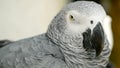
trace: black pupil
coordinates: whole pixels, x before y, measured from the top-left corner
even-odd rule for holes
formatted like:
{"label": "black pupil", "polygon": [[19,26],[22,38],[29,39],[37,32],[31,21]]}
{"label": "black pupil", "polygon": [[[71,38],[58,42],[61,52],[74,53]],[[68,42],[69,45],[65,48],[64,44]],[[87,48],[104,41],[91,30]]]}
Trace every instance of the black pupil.
{"label": "black pupil", "polygon": [[93,20],[91,20],[90,23],[93,24]]}
{"label": "black pupil", "polygon": [[70,16],[72,20],[73,18],[72,14],[71,16]]}

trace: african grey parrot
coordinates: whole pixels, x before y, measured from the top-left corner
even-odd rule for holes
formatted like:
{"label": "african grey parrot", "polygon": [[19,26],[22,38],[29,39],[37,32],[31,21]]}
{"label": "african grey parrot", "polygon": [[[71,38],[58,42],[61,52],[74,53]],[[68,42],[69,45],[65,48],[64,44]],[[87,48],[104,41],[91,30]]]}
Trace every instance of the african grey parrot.
{"label": "african grey parrot", "polygon": [[106,68],[106,66],[109,62],[110,51],[109,47],[109,43],[106,37],[106,35],[104,31],[102,26],[104,18],[105,18],[106,14],[102,6],[94,2],[90,1],[76,1],[78,2],[71,3],[64,7],[63,8],[54,18],[48,28],[47,32],[43,34],[33,37],[24,39],[7,44],[8,45],[1,48],[0,49],[0,68]]}

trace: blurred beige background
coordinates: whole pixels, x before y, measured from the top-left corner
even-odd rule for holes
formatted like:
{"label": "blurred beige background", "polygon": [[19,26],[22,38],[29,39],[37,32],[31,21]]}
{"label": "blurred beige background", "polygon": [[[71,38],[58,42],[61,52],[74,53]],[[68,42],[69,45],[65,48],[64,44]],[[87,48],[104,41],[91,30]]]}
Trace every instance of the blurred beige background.
{"label": "blurred beige background", "polygon": [[71,0],[0,0],[0,40],[3,39],[18,40],[24,38],[25,38],[36,35],[43,33],[46,31],[48,25],[52,19],[56,14],[64,5],[70,1]]}

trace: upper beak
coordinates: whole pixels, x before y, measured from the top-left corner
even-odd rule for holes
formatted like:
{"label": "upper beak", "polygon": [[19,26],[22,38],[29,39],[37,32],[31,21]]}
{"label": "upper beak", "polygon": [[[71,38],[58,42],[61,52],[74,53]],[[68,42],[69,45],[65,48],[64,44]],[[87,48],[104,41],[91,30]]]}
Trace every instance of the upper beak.
{"label": "upper beak", "polygon": [[87,31],[83,33],[83,44],[84,48],[89,49],[95,49],[96,53],[96,56],[99,56],[103,49],[104,41],[104,32],[101,24],[99,22],[93,30],[92,34],[91,35],[91,30],[89,29],[87,29]]}
{"label": "upper beak", "polygon": [[91,39],[92,46],[95,50],[96,52],[96,56],[100,55],[101,51],[102,53],[104,42],[104,32],[101,24],[99,22],[93,30],[92,36]]}

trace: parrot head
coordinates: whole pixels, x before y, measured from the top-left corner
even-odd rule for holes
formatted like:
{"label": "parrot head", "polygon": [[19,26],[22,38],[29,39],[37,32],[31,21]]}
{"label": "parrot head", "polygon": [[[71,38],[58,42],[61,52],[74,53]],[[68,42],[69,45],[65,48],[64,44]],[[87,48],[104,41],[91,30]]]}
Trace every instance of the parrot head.
{"label": "parrot head", "polygon": [[103,49],[104,45],[104,31],[102,25],[103,22],[106,15],[106,14],[102,6],[94,2],[90,1],[79,1],[77,2],[71,3],[64,7],[55,17],[49,27],[47,33],[48,31],[48,35],[52,38],[54,38],[53,40],[59,44],[62,44],[62,47],[65,49],[69,49],[76,52],[82,52],[82,48],[83,49],[87,51],[91,50],[95,50],[96,54],[96,56],[99,56]]}

